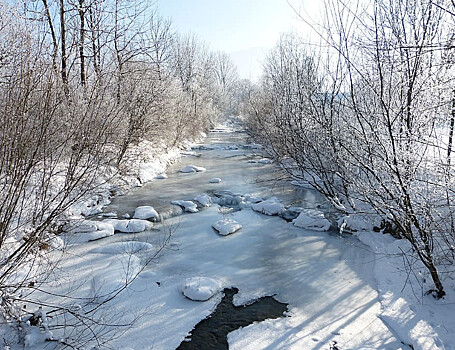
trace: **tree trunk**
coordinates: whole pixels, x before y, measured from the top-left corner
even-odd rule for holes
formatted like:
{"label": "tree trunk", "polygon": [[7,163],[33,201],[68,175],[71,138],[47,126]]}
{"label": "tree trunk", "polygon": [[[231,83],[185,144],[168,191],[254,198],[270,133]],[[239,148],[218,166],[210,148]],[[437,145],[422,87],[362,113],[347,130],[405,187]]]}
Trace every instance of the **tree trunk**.
{"label": "tree trunk", "polygon": [[84,45],[85,39],[85,12],[83,8],[84,4],[84,0],[79,0],[79,9],[78,9],[80,20],[80,44],[79,48],[80,60],[80,75],[81,83],[84,88],[86,84],[85,65]]}
{"label": "tree trunk", "polygon": [[[91,42],[93,54],[93,63],[95,72],[98,80],[101,78],[100,64],[99,33],[98,23],[95,21],[95,17],[93,12],[92,5],[90,5],[88,9],[89,13],[90,22],[91,38]],[[96,5],[97,4],[95,1],[95,7]],[[97,7],[94,9],[97,10]]]}
{"label": "tree trunk", "polygon": [[69,90],[67,72],[67,67],[66,44],[66,36],[65,17],[64,0],[60,0],[60,16],[61,38],[61,75],[65,94],[68,98],[69,94]]}
{"label": "tree trunk", "polygon": [[455,90],[453,90],[452,105],[451,116],[450,121],[449,132],[449,136],[447,152],[447,159],[448,171],[450,171],[451,161],[451,157],[453,141],[454,128],[455,124]]}
{"label": "tree trunk", "polygon": [[53,46],[53,53],[52,57],[53,63],[53,68],[55,72],[58,72],[57,63],[58,45],[54,27],[50,14],[49,8],[48,5],[47,0],[42,0],[45,9],[45,13],[48,23],[51,34]]}

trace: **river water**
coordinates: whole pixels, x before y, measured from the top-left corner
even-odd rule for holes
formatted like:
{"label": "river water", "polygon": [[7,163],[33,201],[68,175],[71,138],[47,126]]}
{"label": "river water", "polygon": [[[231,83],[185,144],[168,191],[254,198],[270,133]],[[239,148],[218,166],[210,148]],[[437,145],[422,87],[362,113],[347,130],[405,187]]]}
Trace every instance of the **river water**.
{"label": "river water", "polygon": [[[210,315],[221,300],[221,294],[204,303],[186,300],[177,289],[184,278],[203,275],[223,279],[226,288],[232,287],[240,290],[233,300],[235,305],[250,304],[262,297],[274,295],[277,300],[289,305],[286,316],[252,324],[228,334],[229,349],[406,349],[379,318],[380,310],[373,273],[375,256],[354,237],[337,235],[335,227],[329,232],[314,232],[300,229],[280,218],[256,213],[248,208],[223,208],[215,204],[194,214],[182,213],[177,207],[169,203],[174,200],[190,200],[202,193],[221,198],[250,195],[265,198],[278,197],[285,206],[300,206],[306,208],[319,208],[332,217],[330,206],[317,192],[293,186],[276,165],[257,162],[264,157],[254,144],[249,144],[247,134],[239,129],[222,128],[211,131],[203,144],[197,145],[181,159],[167,169],[168,179],[154,181],[113,200],[105,211],[132,215],[136,206],[151,205],[166,218],[164,224],[178,227],[172,238],[173,247],[179,247],[165,252],[147,272],[154,281],[146,292],[152,297],[156,312],[140,332],[127,332],[124,339],[131,338],[138,348],[146,348],[145,344],[158,349],[175,349],[190,333],[199,321]],[[212,223],[226,215],[242,223],[242,230],[227,237],[220,237],[211,228]],[[178,170],[189,164],[205,167],[206,172],[185,174]],[[151,339],[139,341],[137,334],[145,333]],[[222,178],[222,183],[213,184],[208,181],[216,177]]]}

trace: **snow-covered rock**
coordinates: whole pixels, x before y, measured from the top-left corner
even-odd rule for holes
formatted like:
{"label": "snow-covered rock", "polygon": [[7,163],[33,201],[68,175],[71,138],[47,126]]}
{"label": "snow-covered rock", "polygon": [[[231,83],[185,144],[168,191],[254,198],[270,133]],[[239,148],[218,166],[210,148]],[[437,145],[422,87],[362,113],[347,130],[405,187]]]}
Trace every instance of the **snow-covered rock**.
{"label": "snow-covered rock", "polygon": [[121,254],[125,253],[130,254],[153,249],[153,245],[149,243],[145,242],[137,241],[124,241],[120,242],[115,242],[104,245],[91,250],[92,253],[107,254]]}
{"label": "snow-covered rock", "polygon": [[374,225],[366,220],[365,219],[362,215],[358,214],[352,214],[350,215],[344,216],[340,218],[337,222],[341,232],[345,230],[348,231],[352,232],[363,231],[373,231],[373,229]]}
{"label": "snow-covered rock", "polygon": [[158,221],[159,219],[159,215],[155,209],[151,206],[140,206],[135,209],[135,212],[133,216],[134,219],[141,219],[146,220],[150,219],[153,221]]}
{"label": "snow-covered rock", "polygon": [[153,227],[153,223],[147,220],[137,219],[125,220],[111,219],[107,219],[102,222],[110,223],[113,226],[115,231],[119,231],[125,233],[136,233],[149,230]]}
{"label": "snow-covered rock", "polygon": [[196,301],[206,301],[219,292],[222,287],[221,281],[217,279],[213,278],[205,277],[194,277],[186,279],[182,286],[182,291],[185,296],[189,299]]}
{"label": "snow-covered rock", "polygon": [[110,213],[103,213],[100,215],[101,217],[110,218],[117,218],[117,214],[112,212],[108,212]]}
{"label": "snow-covered rock", "polygon": [[239,194],[233,194],[229,192],[225,191],[221,193],[216,194],[217,197],[212,200],[221,206],[226,206],[230,207],[243,206],[245,203],[245,197]]}
{"label": "snow-covered rock", "polygon": [[197,204],[191,201],[179,200],[175,200],[171,202],[171,204],[180,206],[181,207],[186,211],[189,212],[194,213],[198,212],[197,205]]}
{"label": "snow-covered rock", "polygon": [[156,176],[156,179],[166,179],[168,178],[167,174],[160,174]]}
{"label": "snow-covered rock", "polygon": [[180,170],[180,172],[184,173],[188,173],[203,172],[207,170],[203,167],[199,167],[194,165],[188,165],[184,167]]}
{"label": "snow-covered rock", "polygon": [[231,219],[221,219],[213,224],[212,227],[221,235],[225,236],[233,233],[241,229],[242,225],[236,221]]}
{"label": "snow-covered rock", "polygon": [[210,207],[212,201],[210,196],[204,193],[199,195],[194,198],[194,201],[196,201],[202,205],[204,207]]}
{"label": "snow-covered rock", "polygon": [[273,161],[272,160],[267,158],[263,158],[263,159],[258,160],[258,163],[263,164],[271,164]]}
{"label": "snow-covered rock", "polygon": [[314,209],[306,209],[301,212],[297,218],[292,221],[295,226],[307,229],[318,231],[325,231],[329,230],[331,223],[327,220],[322,212],[318,210]]}
{"label": "snow-covered rock", "polygon": [[91,241],[110,236],[114,235],[114,228],[111,224],[104,222],[98,222],[85,220],[79,225],[71,229],[71,230],[67,232],[74,235],[70,241],[75,241],[79,243]]}
{"label": "snow-covered rock", "polygon": [[272,197],[264,201],[254,204],[251,206],[253,210],[267,215],[277,215],[281,214],[284,210],[284,206],[280,203],[278,199],[274,197]]}
{"label": "snow-covered rock", "polygon": [[299,215],[304,209],[305,208],[299,207],[290,207],[284,211],[281,215],[282,218],[288,221],[291,221],[297,218]]}
{"label": "snow-covered rock", "polygon": [[252,195],[251,194],[247,194],[244,196],[246,201],[249,203],[255,204],[260,202],[264,200],[261,197]]}
{"label": "snow-covered rock", "polygon": [[221,178],[213,178],[209,180],[209,183],[220,183],[222,181]]}

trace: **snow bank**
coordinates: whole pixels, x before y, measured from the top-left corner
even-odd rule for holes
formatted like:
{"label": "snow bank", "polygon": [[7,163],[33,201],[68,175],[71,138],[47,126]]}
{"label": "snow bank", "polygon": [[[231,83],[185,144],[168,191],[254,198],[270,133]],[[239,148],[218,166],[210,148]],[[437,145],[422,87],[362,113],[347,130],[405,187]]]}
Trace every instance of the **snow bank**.
{"label": "snow bank", "polygon": [[186,279],[182,286],[182,291],[185,296],[189,299],[196,301],[206,301],[219,292],[222,287],[221,281],[217,279],[213,278],[205,277],[194,277]]}
{"label": "snow bank", "polygon": [[141,251],[151,250],[153,249],[153,245],[149,243],[145,242],[137,241],[123,241],[121,242],[115,242],[104,245],[91,250],[91,253],[106,254],[125,254],[123,253],[130,254],[137,253]]}
{"label": "snow bank", "polygon": [[149,230],[154,226],[150,221],[146,220],[137,219],[125,220],[111,219],[107,219],[103,221],[113,226],[115,231],[126,233],[136,233],[144,231]]}
{"label": "snow bank", "polygon": [[108,190],[104,193],[98,193],[94,195],[90,198],[84,201],[82,201],[71,206],[68,210],[68,214],[70,217],[77,218],[85,217],[102,213],[102,208],[110,203]]}
{"label": "snow bank", "polygon": [[220,183],[222,181],[221,178],[213,178],[209,180],[209,183]]}
{"label": "snow bank", "polygon": [[284,206],[280,203],[278,199],[274,197],[273,197],[266,200],[252,205],[251,208],[255,211],[268,215],[277,215],[281,214],[284,210]]}
{"label": "snow bank", "polygon": [[[375,278],[378,284],[379,298],[382,308],[381,319],[396,332],[403,342],[412,345],[414,350],[453,349],[453,335],[455,331],[455,320],[453,316],[454,309],[453,304],[453,292],[448,294],[444,299],[436,300],[430,295],[424,295],[424,291],[433,287],[429,274],[420,262],[416,261],[414,265],[412,274],[403,266],[403,253],[412,249],[408,241],[395,239],[391,235],[372,232],[360,232],[355,235],[364,243],[370,247],[379,258],[375,260]],[[447,279],[445,286],[447,291],[455,286],[450,284]],[[416,275],[420,280],[415,280]]]}
{"label": "snow bank", "polygon": [[194,200],[195,201],[199,202],[203,207],[210,207],[212,201],[210,196],[204,193],[205,194],[201,194],[195,197]]}
{"label": "snow bank", "polygon": [[194,213],[198,212],[197,205],[197,204],[191,201],[179,200],[175,200],[171,202],[171,204],[180,206],[181,207],[186,211],[189,212]]}
{"label": "snow bank", "polygon": [[295,226],[307,229],[318,231],[326,231],[330,229],[331,223],[324,216],[323,212],[319,211],[315,209],[306,209],[301,212],[297,218],[292,221]]}
{"label": "snow bank", "polygon": [[203,167],[199,167],[194,165],[188,165],[184,167],[180,170],[180,172],[184,173],[188,173],[203,172],[207,170]]}
{"label": "snow bank", "polygon": [[133,216],[134,219],[145,219],[143,220],[151,219],[154,221],[158,221],[159,219],[159,215],[155,209],[151,206],[140,206],[135,209],[135,212]]}
{"label": "snow bank", "polygon": [[212,225],[213,228],[221,235],[225,236],[233,233],[241,229],[242,225],[236,221],[231,219],[221,219]]}

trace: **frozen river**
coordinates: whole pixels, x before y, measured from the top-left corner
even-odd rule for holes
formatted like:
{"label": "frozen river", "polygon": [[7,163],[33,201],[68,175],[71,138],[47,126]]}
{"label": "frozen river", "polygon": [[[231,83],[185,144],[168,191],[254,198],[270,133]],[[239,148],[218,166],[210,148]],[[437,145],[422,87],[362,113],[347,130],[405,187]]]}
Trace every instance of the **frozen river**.
{"label": "frozen river", "polygon": [[[114,200],[105,211],[131,215],[138,205],[151,205],[167,218],[163,224],[156,224],[154,230],[134,235],[122,234],[73,248],[74,260],[66,262],[80,278],[95,278],[103,282],[116,277],[114,267],[117,257],[94,253],[94,247],[122,240],[139,240],[158,246],[168,232],[172,231],[170,243],[133,283],[129,288],[115,299],[113,306],[120,320],[141,314],[139,321],[111,344],[116,349],[176,349],[197,323],[212,313],[222,297],[221,292],[205,302],[192,301],[182,296],[181,285],[186,278],[199,276],[219,279],[225,288],[235,287],[240,291],[234,297],[234,305],[244,304],[264,296],[274,295],[277,300],[288,304],[288,311],[285,317],[255,323],[228,334],[229,349],[401,349],[407,349],[378,317],[380,310],[373,273],[375,255],[354,237],[340,237],[334,232],[317,232],[299,228],[277,216],[268,216],[254,211],[247,205],[232,205],[233,209],[215,204],[196,213],[178,215],[177,207],[169,203],[174,200],[190,200],[204,192],[215,198],[228,198],[277,197],[286,206],[295,205],[311,208],[317,207],[327,211],[329,207],[321,197],[312,191],[292,186],[289,181],[276,180],[284,175],[273,165],[256,162],[263,158],[255,148],[247,144],[246,133],[228,129],[219,129],[210,133],[204,144],[199,145],[167,170],[168,178],[155,181]],[[230,218],[240,223],[244,228],[229,236],[219,236],[210,226],[221,218]],[[205,167],[206,172],[185,174],[178,170],[189,164]],[[208,183],[214,177],[223,179],[220,183]]]}

